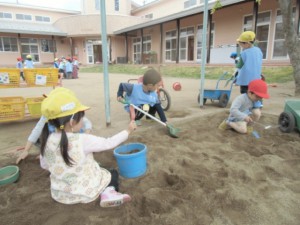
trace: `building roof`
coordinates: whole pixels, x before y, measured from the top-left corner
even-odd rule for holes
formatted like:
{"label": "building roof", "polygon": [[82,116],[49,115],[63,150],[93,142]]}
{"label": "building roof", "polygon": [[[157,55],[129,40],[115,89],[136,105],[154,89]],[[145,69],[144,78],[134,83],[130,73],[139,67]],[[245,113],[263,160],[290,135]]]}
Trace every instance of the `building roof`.
{"label": "building roof", "polygon": [[[182,11],[178,13],[156,19],[154,19],[148,22],[140,23],[136,25],[127,27],[123,29],[117,30],[113,33],[116,35],[122,34],[128,32],[144,28],[149,27],[163,23],[182,18],[190,16],[201,13],[204,11],[204,5],[200,5],[187,10]],[[224,7],[226,6],[235,4],[239,2],[241,2],[244,0],[223,0],[222,2],[222,6]],[[208,10],[212,9],[215,3],[216,2],[210,2],[208,5]],[[153,3],[157,3],[156,1]]]}
{"label": "building roof", "polygon": [[[84,15],[76,15],[60,18],[54,23],[54,26],[66,32],[68,37],[78,37],[95,36],[99,36],[101,33],[101,21],[100,14],[86,14]],[[148,21],[149,19],[131,16],[121,15],[106,15],[106,19],[107,35],[114,35],[114,31],[124,28],[128,26],[132,26],[143,21]]]}
{"label": "building roof", "polygon": [[63,32],[59,29],[55,27],[51,24],[39,23],[30,23],[15,21],[2,21],[0,24],[0,32],[12,33],[29,34],[49,35],[62,36],[67,36],[67,33]]}

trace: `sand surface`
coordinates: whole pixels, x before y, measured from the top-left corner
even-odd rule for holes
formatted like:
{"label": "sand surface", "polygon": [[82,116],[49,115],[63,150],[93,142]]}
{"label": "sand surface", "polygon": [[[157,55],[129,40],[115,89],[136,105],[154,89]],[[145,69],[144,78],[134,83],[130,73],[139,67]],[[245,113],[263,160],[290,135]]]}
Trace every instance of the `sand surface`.
{"label": "sand surface", "polygon": [[[274,127],[265,131],[262,126],[255,125],[254,129],[260,134],[259,140],[252,135],[241,135],[231,130],[223,131],[217,128],[219,124],[228,114],[229,107],[220,109],[215,102],[208,101],[203,109],[196,103],[200,85],[200,80],[191,79],[165,78],[164,83],[171,96],[173,106],[165,113],[173,125],[181,130],[180,136],[177,140],[169,136],[165,127],[153,121],[142,120],[142,125],[130,137],[126,143],[137,142],[143,143],[148,147],[147,172],[143,177],[132,179],[120,178],[120,190],[132,195],[132,202],[120,207],[103,209],[99,205],[99,200],[88,204],[66,205],[55,202],[50,195],[49,173],[40,168],[38,160],[35,159],[38,149],[33,147],[27,159],[20,164],[20,180],[16,183],[0,187],[0,204],[1,224],[6,225],[14,224],[35,225],[87,225],[91,224],[116,225],[164,224],[173,225],[255,225],[298,225],[300,220],[300,142],[299,132],[283,133],[276,127],[279,114],[283,111],[285,99],[293,95],[294,87],[293,83],[280,84],[276,87],[270,87],[271,100],[264,100],[264,112],[261,122]],[[87,116],[92,122],[94,127],[93,134],[108,137],[127,127],[129,120],[127,113],[123,110],[123,106],[116,102],[116,92],[119,84],[137,76],[109,74],[110,108],[105,110],[103,74],[80,74],[79,80],[64,80],[64,86],[73,90],[84,104],[93,107],[87,112]],[[0,124],[0,167],[15,163],[15,158],[3,153],[16,146],[23,145],[38,119],[27,118],[21,121]],[[0,89],[0,96],[22,96],[27,97],[38,96],[49,92],[52,88],[22,88],[18,89]],[[118,167],[111,150],[95,154],[95,158],[105,167]],[[182,85],[182,91],[172,90],[172,84],[179,81]],[[239,87],[233,86],[230,101],[239,94]],[[214,88],[216,82],[207,80],[205,86]],[[105,111],[110,111],[110,117]]]}

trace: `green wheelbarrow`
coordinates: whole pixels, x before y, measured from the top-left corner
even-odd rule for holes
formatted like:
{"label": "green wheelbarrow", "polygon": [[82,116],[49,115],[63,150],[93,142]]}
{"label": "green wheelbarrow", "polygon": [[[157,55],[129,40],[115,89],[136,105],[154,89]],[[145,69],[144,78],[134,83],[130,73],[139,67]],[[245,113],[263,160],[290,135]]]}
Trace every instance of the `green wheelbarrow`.
{"label": "green wheelbarrow", "polygon": [[286,100],[284,110],[279,116],[278,121],[279,129],[283,132],[287,133],[292,132],[296,127],[300,132],[300,100],[298,99],[288,99],[290,100]]}

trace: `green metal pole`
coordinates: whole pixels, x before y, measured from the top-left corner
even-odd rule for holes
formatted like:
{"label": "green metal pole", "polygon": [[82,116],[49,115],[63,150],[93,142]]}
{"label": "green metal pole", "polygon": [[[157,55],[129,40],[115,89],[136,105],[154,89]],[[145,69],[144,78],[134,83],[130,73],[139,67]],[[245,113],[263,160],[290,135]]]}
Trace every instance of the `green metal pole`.
{"label": "green metal pole", "polygon": [[207,34],[207,30],[208,12],[208,0],[205,0],[203,18],[203,25],[202,42],[201,61],[201,73],[200,92],[200,107],[204,107],[203,106],[204,88],[205,74],[206,58],[207,50],[207,39],[206,41]]}
{"label": "green metal pole", "polygon": [[100,0],[100,9],[101,25],[101,29],[102,49],[103,66],[104,84],[104,88],[105,104],[106,124],[107,127],[111,125],[110,110],[110,95],[109,86],[108,67],[108,53],[107,42],[106,15],[105,0]]}

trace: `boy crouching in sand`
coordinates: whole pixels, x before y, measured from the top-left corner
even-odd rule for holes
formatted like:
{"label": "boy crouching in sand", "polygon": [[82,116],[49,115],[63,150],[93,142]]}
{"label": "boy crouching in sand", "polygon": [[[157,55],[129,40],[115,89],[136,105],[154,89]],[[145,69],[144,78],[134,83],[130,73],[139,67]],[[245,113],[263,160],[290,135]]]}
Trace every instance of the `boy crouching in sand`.
{"label": "boy crouching in sand", "polygon": [[264,98],[270,98],[267,89],[267,85],[262,79],[258,79],[250,82],[249,84],[247,93],[242,94],[235,98],[231,105],[230,112],[228,119],[223,121],[219,126],[219,128],[224,130],[229,128],[233,129],[239,133],[247,133],[247,125],[259,120],[261,116],[261,100]]}

